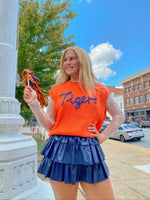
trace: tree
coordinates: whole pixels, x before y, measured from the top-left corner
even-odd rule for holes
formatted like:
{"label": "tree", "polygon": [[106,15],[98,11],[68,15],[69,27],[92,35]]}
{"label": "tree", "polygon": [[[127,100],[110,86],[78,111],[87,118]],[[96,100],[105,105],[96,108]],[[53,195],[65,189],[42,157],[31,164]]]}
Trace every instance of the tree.
{"label": "tree", "polygon": [[[78,14],[73,12],[71,8],[72,4],[67,0],[64,1],[60,0],[23,0],[20,2],[19,19],[19,30],[18,53],[18,73],[21,78],[21,72],[25,69],[29,69],[34,71],[35,75],[39,77],[41,86],[46,94],[50,88],[55,82],[56,77],[56,73],[59,67],[60,63],[60,58],[63,50],[68,47],[76,44],[71,41],[74,35],[70,35],[69,37],[65,37],[65,31],[69,25],[70,20],[71,20]],[[30,110],[27,105],[24,101],[22,96],[24,87],[22,83],[20,86],[16,88],[16,97],[21,103],[21,112],[22,116],[26,119],[28,115],[24,113]]]}

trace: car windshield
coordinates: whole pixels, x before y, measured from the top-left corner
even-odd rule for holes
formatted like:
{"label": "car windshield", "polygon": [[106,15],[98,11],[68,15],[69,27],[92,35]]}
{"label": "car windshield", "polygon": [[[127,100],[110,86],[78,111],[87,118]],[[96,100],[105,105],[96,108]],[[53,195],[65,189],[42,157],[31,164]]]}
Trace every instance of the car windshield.
{"label": "car windshield", "polygon": [[134,128],[139,128],[137,126],[130,124],[126,124],[122,126],[127,129]]}

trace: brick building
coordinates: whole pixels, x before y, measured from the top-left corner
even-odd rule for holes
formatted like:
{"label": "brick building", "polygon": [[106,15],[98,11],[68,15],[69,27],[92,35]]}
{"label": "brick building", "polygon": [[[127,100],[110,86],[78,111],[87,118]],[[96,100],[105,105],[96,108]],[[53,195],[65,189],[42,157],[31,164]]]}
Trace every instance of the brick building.
{"label": "brick building", "polygon": [[126,118],[126,119],[131,118],[135,121],[146,119],[150,120],[150,67],[147,68],[126,78],[121,81],[120,84],[122,84],[124,88],[124,110]]}
{"label": "brick building", "polygon": [[122,110],[124,111],[124,103],[123,98],[124,92],[124,88],[121,88],[113,86],[106,86],[109,91],[111,95],[115,100]]}
{"label": "brick building", "polygon": [[[123,97],[124,93],[124,88],[120,88],[113,86],[106,86],[109,91],[111,95],[114,99],[118,105],[119,105],[123,112],[124,112],[124,101]],[[111,119],[111,117],[109,113],[107,111],[106,117],[107,115],[107,118]]]}

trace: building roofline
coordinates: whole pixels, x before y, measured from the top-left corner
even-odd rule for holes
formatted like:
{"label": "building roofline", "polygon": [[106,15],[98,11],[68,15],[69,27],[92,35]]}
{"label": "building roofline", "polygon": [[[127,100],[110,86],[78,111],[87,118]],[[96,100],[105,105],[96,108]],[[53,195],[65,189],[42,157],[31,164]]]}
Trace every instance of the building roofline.
{"label": "building roofline", "polygon": [[145,69],[130,76],[126,78],[119,82],[121,84],[123,84],[132,80],[140,77],[148,73],[150,73],[150,67],[149,67]]}

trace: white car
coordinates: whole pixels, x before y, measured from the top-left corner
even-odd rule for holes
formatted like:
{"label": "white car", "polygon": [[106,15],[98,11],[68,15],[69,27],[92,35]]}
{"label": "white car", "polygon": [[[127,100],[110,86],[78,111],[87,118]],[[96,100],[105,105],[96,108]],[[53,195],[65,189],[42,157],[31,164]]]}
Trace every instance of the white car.
{"label": "white car", "polygon": [[143,129],[131,124],[122,124],[119,128],[110,138],[117,139],[118,139],[122,142],[126,141],[127,140],[131,140],[135,139],[139,140],[144,137],[144,133]]}

